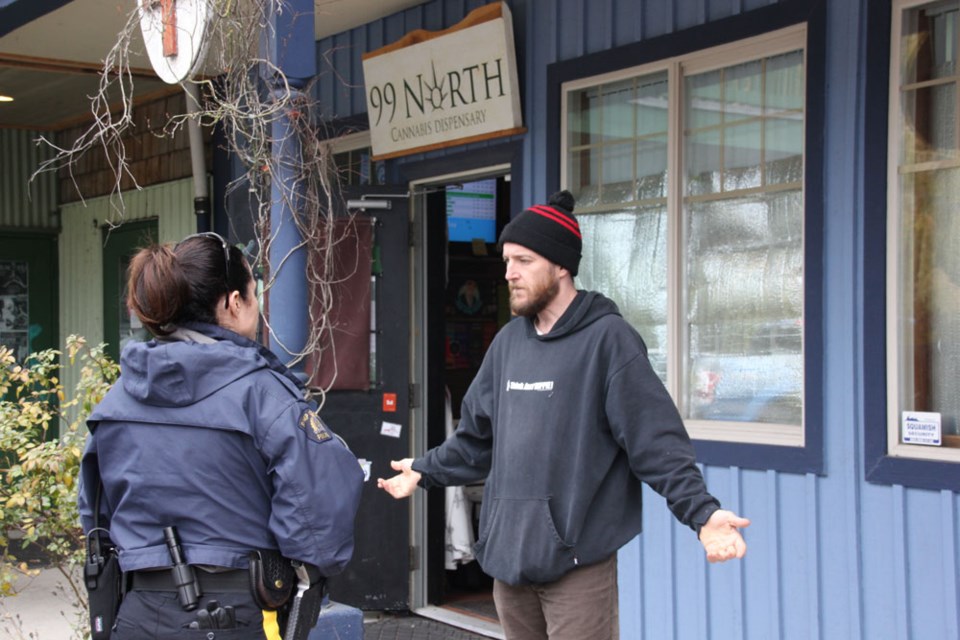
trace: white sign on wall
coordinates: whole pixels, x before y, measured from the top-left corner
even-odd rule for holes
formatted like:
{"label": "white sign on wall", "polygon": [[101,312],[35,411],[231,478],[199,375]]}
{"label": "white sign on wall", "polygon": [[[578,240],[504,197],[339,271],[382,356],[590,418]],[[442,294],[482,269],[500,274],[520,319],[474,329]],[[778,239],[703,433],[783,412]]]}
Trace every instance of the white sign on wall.
{"label": "white sign on wall", "polygon": [[941,413],[932,412],[903,411],[902,416],[902,442],[910,444],[917,444],[933,446],[938,446],[942,445],[941,432]]}
{"label": "white sign on wall", "polygon": [[374,157],[380,159],[522,132],[522,126],[511,15],[508,7],[501,1],[474,10],[458,25],[441,32],[414,31],[395,43],[364,55],[363,62],[367,106]]}

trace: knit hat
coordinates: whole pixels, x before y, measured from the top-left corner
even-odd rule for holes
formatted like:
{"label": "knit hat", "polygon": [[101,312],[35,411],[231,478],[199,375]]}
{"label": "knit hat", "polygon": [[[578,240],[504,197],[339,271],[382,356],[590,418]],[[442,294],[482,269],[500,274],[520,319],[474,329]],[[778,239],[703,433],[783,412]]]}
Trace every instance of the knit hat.
{"label": "knit hat", "polygon": [[582,249],[582,238],[579,225],[573,214],[574,204],[574,197],[567,189],[551,195],[546,205],[534,205],[523,211],[507,224],[501,233],[499,240],[500,249],[507,242],[519,244],[532,250],[556,264],[567,269],[573,277],[577,275]]}

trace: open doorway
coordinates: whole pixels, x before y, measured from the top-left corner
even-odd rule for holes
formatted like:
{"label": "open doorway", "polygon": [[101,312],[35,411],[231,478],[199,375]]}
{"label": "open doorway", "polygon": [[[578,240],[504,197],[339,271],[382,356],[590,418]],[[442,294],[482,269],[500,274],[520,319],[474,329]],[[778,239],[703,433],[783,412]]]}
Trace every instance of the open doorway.
{"label": "open doorway", "polygon": [[[424,374],[426,390],[426,447],[438,446],[455,429],[460,417],[461,403],[496,333],[510,320],[508,292],[504,278],[504,266],[495,240],[511,216],[510,175],[504,174],[472,176],[431,185],[424,201],[424,263],[426,346]],[[427,601],[434,616],[451,624],[475,621],[474,631],[499,627],[492,597],[492,581],[473,558],[484,483],[465,487],[430,490],[428,497],[425,541]]]}

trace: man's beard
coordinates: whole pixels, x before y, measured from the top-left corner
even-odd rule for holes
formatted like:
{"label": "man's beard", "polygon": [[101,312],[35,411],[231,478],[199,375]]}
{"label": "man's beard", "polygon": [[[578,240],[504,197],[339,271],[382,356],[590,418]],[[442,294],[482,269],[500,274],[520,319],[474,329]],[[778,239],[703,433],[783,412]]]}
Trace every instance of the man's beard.
{"label": "man's beard", "polygon": [[559,293],[559,280],[554,278],[549,285],[541,287],[527,288],[529,299],[523,303],[516,303],[511,295],[510,305],[511,311],[514,315],[532,318],[539,314]]}

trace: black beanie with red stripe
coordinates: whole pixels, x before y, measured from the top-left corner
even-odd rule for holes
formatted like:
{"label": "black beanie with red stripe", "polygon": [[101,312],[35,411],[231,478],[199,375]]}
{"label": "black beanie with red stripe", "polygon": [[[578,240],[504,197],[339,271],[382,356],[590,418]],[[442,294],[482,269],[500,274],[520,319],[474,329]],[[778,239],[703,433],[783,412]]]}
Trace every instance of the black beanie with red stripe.
{"label": "black beanie with red stripe", "polygon": [[567,269],[573,277],[577,275],[582,249],[582,238],[579,225],[573,214],[575,202],[572,194],[567,189],[553,194],[545,205],[534,205],[523,211],[511,220],[502,231],[499,240],[500,249],[507,242],[519,244],[532,250],[556,264]]}

